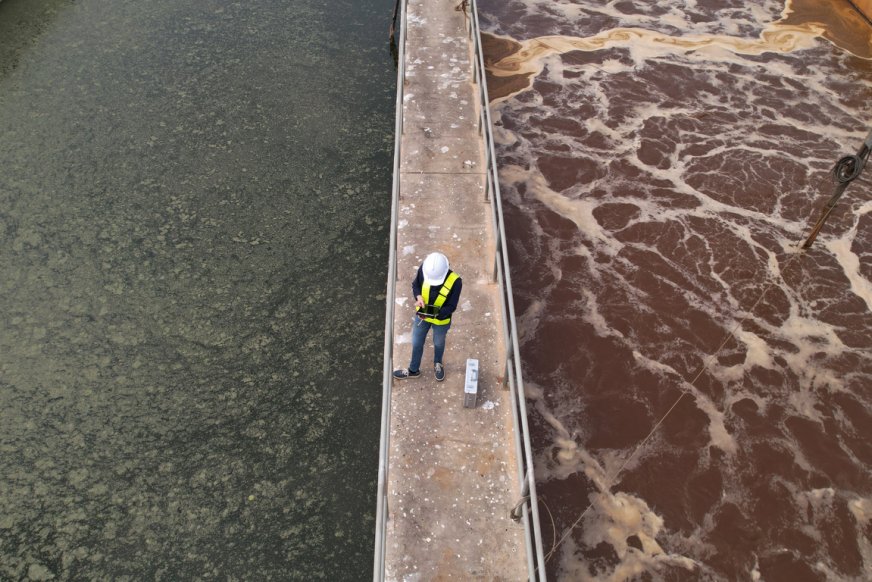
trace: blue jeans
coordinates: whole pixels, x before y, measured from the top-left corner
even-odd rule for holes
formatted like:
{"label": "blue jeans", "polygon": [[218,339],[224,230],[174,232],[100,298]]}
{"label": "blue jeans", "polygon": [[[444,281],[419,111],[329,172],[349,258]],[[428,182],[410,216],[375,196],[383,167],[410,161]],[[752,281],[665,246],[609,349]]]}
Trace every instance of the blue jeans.
{"label": "blue jeans", "polygon": [[451,324],[437,325],[424,321],[416,315],[413,316],[412,343],[412,354],[410,363],[408,369],[412,372],[418,372],[420,368],[423,352],[424,344],[427,334],[431,327],[433,328],[434,360],[434,364],[442,362],[445,346],[446,336]]}

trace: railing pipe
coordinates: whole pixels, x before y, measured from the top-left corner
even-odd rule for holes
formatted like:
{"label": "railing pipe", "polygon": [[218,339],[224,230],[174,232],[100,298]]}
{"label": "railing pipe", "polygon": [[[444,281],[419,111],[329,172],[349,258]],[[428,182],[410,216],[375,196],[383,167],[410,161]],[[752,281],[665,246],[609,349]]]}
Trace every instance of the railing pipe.
{"label": "railing pipe", "polygon": [[[538,580],[546,581],[545,565],[534,473],[534,465],[532,455],[520,358],[508,257],[505,252],[507,248],[496,164],[496,160],[492,132],[486,131],[486,146],[489,152],[491,163],[488,169],[494,182],[493,198],[499,221],[499,244],[502,249],[504,286],[509,313],[508,324],[512,326],[511,335],[518,395],[517,400],[519,406],[527,469],[526,476],[530,497],[529,503],[532,515],[533,541],[535,548]],[[479,83],[484,97],[482,105],[485,115],[487,128],[491,128],[488,93],[484,76],[483,52],[481,47],[477,6],[476,0],[471,0],[470,5],[475,33],[475,50],[482,76]]]}
{"label": "railing pipe", "polygon": [[[525,467],[524,443],[518,427],[522,426],[519,420],[518,392],[512,367],[512,357],[508,351],[509,339],[508,326],[504,324],[504,343],[507,353],[504,370],[507,385],[509,389],[513,419],[515,448],[516,452],[518,477],[522,489],[521,498],[526,494],[527,486],[524,482],[524,475],[532,470]],[[532,582],[536,580],[536,562],[533,558],[535,542],[530,534],[531,530],[528,512],[524,503],[521,509],[522,522],[525,530],[525,544],[528,572],[528,581]],[[501,287],[504,283],[503,277],[502,262],[498,261],[496,266],[498,282]],[[507,316],[505,302],[501,296],[500,304],[504,322],[508,321]]]}
{"label": "railing pipe", "polygon": [[396,280],[396,253],[399,198],[401,149],[403,129],[403,104],[405,69],[406,15],[406,0],[397,0],[400,7],[400,31],[397,47],[398,58],[397,71],[397,90],[395,118],[395,138],[389,252],[386,293],[385,340],[384,347],[382,407],[376,513],[375,522],[375,542],[373,576],[374,582],[383,582],[385,573],[385,544],[388,509],[387,496],[390,438],[390,420],[392,380],[391,368],[393,345],[394,300]]}

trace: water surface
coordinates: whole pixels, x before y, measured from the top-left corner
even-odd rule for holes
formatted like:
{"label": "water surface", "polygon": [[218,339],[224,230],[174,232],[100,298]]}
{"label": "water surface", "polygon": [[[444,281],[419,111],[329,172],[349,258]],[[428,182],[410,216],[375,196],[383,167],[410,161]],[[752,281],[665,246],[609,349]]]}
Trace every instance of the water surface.
{"label": "water surface", "polygon": [[827,172],[841,155],[856,152],[872,125],[868,104],[872,86],[869,24],[845,2],[712,1],[655,3],[522,0],[481,0],[482,17],[491,36],[488,47],[498,146],[526,381],[535,401],[537,472],[549,573],[560,580],[865,580],[872,576],[872,209],[870,170],[851,186],[812,251],[797,250],[834,186]]}
{"label": "water surface", "polygon": [[370,573],[381,388],[381,357],[395,73],[386,41],[391,4],[384,1],[115,2],[3,0],[0,8],[0,453],[0,579],[362,579]]}

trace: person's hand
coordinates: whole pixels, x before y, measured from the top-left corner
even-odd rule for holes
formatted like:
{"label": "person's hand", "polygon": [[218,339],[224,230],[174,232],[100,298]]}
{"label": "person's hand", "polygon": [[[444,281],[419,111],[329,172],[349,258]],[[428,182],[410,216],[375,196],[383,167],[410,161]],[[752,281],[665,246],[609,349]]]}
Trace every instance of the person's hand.
{"label": "person's hand", "polygon": [[423,308],[425,307],[425,303],[422,296],[418,295],[415,302],[415,306],[419,308]]}

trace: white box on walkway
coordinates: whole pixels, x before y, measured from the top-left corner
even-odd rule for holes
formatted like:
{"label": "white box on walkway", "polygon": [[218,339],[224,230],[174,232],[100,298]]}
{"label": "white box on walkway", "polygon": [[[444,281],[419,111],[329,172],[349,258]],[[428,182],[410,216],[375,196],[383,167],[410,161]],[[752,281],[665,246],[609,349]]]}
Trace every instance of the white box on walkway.
{"label": "white box on walkway", "polygon": [[475,408],[477,399],[479,370],[479,363],[477,359],[469,358],[466,364],[466,372],[464,392],[464,407],[469,408]]}

